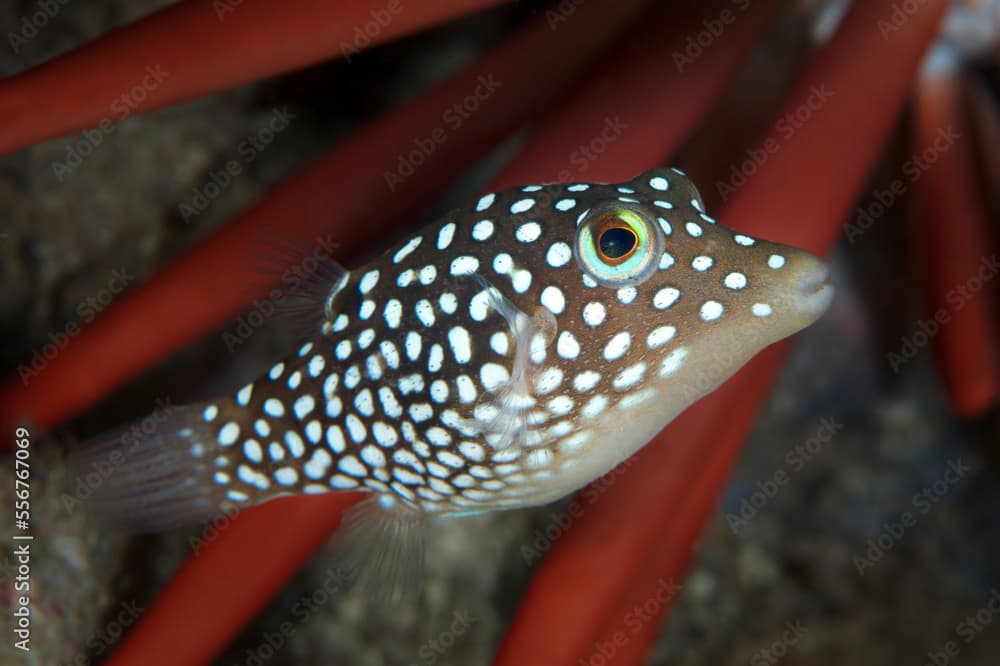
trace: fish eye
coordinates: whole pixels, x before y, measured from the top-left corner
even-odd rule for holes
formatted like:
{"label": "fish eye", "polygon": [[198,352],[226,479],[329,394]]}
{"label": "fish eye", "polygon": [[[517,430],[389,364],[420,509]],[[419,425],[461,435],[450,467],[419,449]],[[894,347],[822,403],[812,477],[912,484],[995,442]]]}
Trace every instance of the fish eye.
{"label": "fish eye", "polygon": [[592,210],[585,214],[578,227],[575,248],[575,253],[579,266],[599,283],[608,286],[625,286],[638,284],[650,276],[657,266],[657,259],[662,252],[663,241],[659,229],[645,213],[631,206],[616,205],[611,207]]}

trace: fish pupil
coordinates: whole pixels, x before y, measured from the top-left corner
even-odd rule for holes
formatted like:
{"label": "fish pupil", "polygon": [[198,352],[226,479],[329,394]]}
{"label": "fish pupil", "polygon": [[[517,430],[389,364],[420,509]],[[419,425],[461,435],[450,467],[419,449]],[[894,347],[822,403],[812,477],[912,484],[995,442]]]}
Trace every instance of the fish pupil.
{"label": "fish pupil", "polygon": [[630,229],[619,227],[612,227],[604,231],[600,236],[598,241],[601,254],[605,257],[612,260],[622,258],[629,254],[635,247],[637,243],[637,236]]}

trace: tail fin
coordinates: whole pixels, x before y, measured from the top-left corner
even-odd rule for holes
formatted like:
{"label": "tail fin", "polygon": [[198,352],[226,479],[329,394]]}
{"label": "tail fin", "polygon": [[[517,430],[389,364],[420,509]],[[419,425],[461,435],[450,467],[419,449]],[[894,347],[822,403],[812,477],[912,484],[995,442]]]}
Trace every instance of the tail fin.
{"label": "tail fin", "polygon": [[200,416],[201,406],[184,406],[161,410],[101,435],[86,443],[69,457],[69,480],[82,503],[102,522],[109,526],[135,532],[159,531],[207,521],[249,502],[250,498],[229,497],[224,486],[215,483],[216,462],[221,450],[208,426]]}

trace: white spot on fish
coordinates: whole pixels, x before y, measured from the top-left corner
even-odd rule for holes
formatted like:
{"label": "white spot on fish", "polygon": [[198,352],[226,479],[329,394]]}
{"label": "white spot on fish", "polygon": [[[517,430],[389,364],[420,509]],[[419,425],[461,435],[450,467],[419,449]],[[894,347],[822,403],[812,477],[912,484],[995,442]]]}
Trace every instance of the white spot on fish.
{"label": "white spot on fish", "polygon": [[329,453],[323,449],[316,449],[313,453],[308,462],[303,466],[303,470],[306,476],[312,479],[321,479],[332,464],[333,460]]}
{"label": "white spot on fish", "polygon": [[723,305],[717,301],[709,300],[702,304],[699,314],[700,318],[704,321],[713,321],[721,317],[724,311]]}
{"label": "white spot on fish", "polygon": [[489,312],[490,304],[490,297],[488,292],[484,291],[480,291],[473,296],[470,300],[469,307],[469,316],[475,321],[481,321],[485,320]]}
{"label": "white spot on fish", "polygon": [[704,255],[700,255],[693,258],[691,265],[694,270],[701,272],[706,271],[712,267],[715,261],[710,257]]}
{"label": "white spot on fish", "polygon": [[478,201],[475,208],[476,212],[481,212],[487,209],[492,206],[495,200],[495,193],[490,193],[481,197]]}
{"label": "white spot on fish", "polygon": [[253,383],[246,385],[237,392],[236,399],[237,404],[241,406],[246,406],[250,401],[253,390]]}
{"label": "white spot on fish", "polygon": [[400,362],[397,346],[390,340],[385,340],[380,343],[379,347],[381,354],[389,368],[394,370],[398,369]]}
{"label": "white spot on fish", "polygon": [[480,381],[484,389],[488,391],[493,391],[500,386],[506,383],[509,379],[509,372],[502,366],[495,363],[484,363],[480,370]]}
{"label": "white spot on fish", "polygon": [[556,350],[558,355],[563,358],[571,360],[577,358],[580,352],[580,345],[574,335],[569,331],[562,331],[557,339]]}
{"label": "white spot on fish", "polygon": [[771,315],[773,311],[770,305],[765,303],[754,303],[751,308],[752,313],[754,316],[763,318]]}
{"label": "white spot on fish", "polygon": [[454,314],[458,306],[458,300],[455,294],[451,292],[443,292],[439,298],[439,305],[442,311],[447,314],[450,315]]}
{"label": "white spot on fish", "polygon": [[356,457],[352,455],[342,457],[338,461],[338,468],[346,474],[356,477],[365,477],[368,473],[366,468],[360,463]]}
{"label": "white spot on fish", "polygon": [[631,340],[631,335],[627,332],[621,332],[612,337],[607,344],[603,353],[605,359],[610,361],[615,360],[623,356],[630,346]]}
{"label": "white spot on fish", "polygon": [[741,234],[737,234],[733,237],[735,242],[740,245],[749,247],[754,245],[756,241],[752,238],[748,236]]}
{"label": "white spot on fish", "polygon": [[625,304],[629,304],[633,302],[637,294],[635,287],[622,287],[617,290],[617,297],[619,301]]}
{"label": "white spot on fish", "polygon": [[362,302],[361,306],[359,309],[359,317],[363,320],[369,319],[376,309],[376,305],[374,301],[369,299]]}
{"label": "white spot on fish", "polygon": [[269,445],[268,450],[269,456],[272,461],[282,461],[285,457],[285,450],[278,442],[273,442]]}
{"label": "white spot on fish", "polygon": [[476,399],[477,393],[472,379],[466,375],[460,375],[455,379],[459,400],[463,403],[471,403]]}
{"label": "white spot on fish", "polygon": [[782,268],[785,264],[786,260],[784,256],[776,254],[769,255],[768,262],[767,262],[769,267],[776,270]]}
{"label": "white spot on fish", "polygon": [[437,276],[437,269],[433,264],[429,264],[420,269],[418,276],[419,282],[425,286],[432,284]]}
{"label": "white spot on fish", "polygon": [[654,296],[653,303],[654,307],[661,310],[666,309],[673,305],[679,297],[681,293],[675,288],[671,287],[667,287],[659,290]]}
{"label": "white spot on fish", "polygon": [[404,288],[409,286],[416,278],[416,272],[412,269],[407,269],[400,274],[397,280],[397,284],[400,288]]}
{"label": "white spot on fish", "polygon": [[532,280],[532,274],[530,271],[523,269],[518,269],[511,276],[512,287],[519,293],[525,293],[530,287]]}
{"label": "white spot on fish", "polygon": [[483,219],[475,224],[472,229],[472,237],[474,240],[482,242],[488,240],[494,234],[494,225],[492,221],[488,219]]}
{"label": "white spot on fish", "polygon": [[443,225],[438,234],[437,241],[437,249],[442,250],[447,249],[450,245],[453,239],[456,228],[455,222],[450,222],[444,225]]}
{"label": "white spot on fish", "polygon": [[361,459],[371,468],[385,467],[387,462],[384,453],[377,447],[373,445],[368,445],[361,450],[360,453]]}
{"label": "white spot on fish", "polygon": [[436,343],[431,346],[428,358],[428,372],[438,372],[441,368],[443,363],[444,355],[443,349],[441,345]]}
{"label": "white spot on fish", "polygon": [[458,257],[451,262],[450,267],[450,273],[453,275],[469,275],[475,273],[479,267],[479,262],[477,258],[469,255],[464,255]]}
{"label": "white spot on fish", "polygon": [[307,367],[307,371],[312,378],[318,378],[322,372],[325,366],[325,360],[323,356],[319,354],[317,354],[310,359]]}
{"label": "white spot on fish", "polygon": [[471,346],[471,339],[469,333],[464,327],[458,326],[451,328],[448,334],[448,339],[456,361],[461,364],[468,363],[471,358],[472,351]]}
{"label": "white spot on fish", "polygon": [[681,367],[688,353],[687,349],[683,347],[679,347],[672,351],[665,357],[661,363],[660,368],[658,373],[661,378],[671,375]]}
{"label": "white spot on fish", "polygon": [[350,438],[356,443],[360,443],[364,441],[367,435],[367,431],[362,421],[354,414],[348,414],[345,418],[345,422]]}
{"label": "white spot on fish", "polygon": [[263,460],[263,453],[258,441],[253,439],[249,439],[244,442],[243,451],[246,458],[252,462],[259,463]]}
{"label": "white spot on fish", "polygon": [[490,339],[490,345],[494,352],[502,356],[508,355],[509,347],[509,340],[507,334],[503,332],[495,332]]}
{"label": "white spot on fish", "polygon": [[645,363],[640,362],[628,367],[620,372],[618,376],[614,379],[612,383],[615,389],[619,390],[623,390],[631,387],[642,380],[647,367]]}
{"label": "white spot on fish", "polygon": [[559,367],[553,366],[545,369],[537,376],[534,383],[536,392],[540,395],[545,395],[552,392],[562,383],[563,377],[563,372]]}
{"label": "white spot on fish", "polygon": [[380,446],[388,448],[393,446],[398,442],[399,438],[398,434],[395,428],[385,422],[377,421],[372,426],[372,435],[375,440]]}
{"label": "white spot on fish", "polygon": [[322,437],[322,427],[319,421],[315,419],[306,424],[305,431],[306,436],[312,444],[318,444]]}
{"label": "white spot on fish", "polygon": [[313,411],[315,404],[314,398],[308,394],[304,394],[293,402],[293,411],[297,419],[303,420]]}
{"label": "white spot on fish", "polygon": [[367,294],[376,286],[381,272],[377,269],[373,269],[364,274],[359,281],[359,291],[363,294]]}
{"label": "white spot on fish", "polygon": [[595,301],[587,304],[583,310],[583,320],[588,326],[595,327],[604,323],[606,315],[606,310],[603,304]]}
{"label": "white spot on fish", "polygon": [[346,443],[341,428],[337,425],[332,425],[327,428],[326,435],[327,443],[333,452],[339,454],[343,453],[346,447]]}
{"label": "white spot on fish", "polygon": [[554,268],[559,268],[566,265],[572,259],[572,251],[569,245],[564,242],[560,241],[552,244],[547,251],[546,258],[548,265]]}
{"label": "white spot on fish", "polygon": [[510,212],[513,214],[520,214],[528,211],[536,204],[535,199],[531,198],[526,198],[514,202],[510,207]]}
{"label": "white spot on fish", "polygon": [[515,232],[515,237],[519,242],[526,243],[530,243],[535,241],[541,236],[541,226],[536,222],[532,221],[519,226]]}
{"label": "white spot on fish", "polygon": [[292,431],[287,431],[284,438],[287,448],[294,458],[299,458],[304,454],[305,450],[304,442],[296,432]]}
{"label": "white spot on fish", "polygon": [[543,289],[540,296],[540,303],[557,316],[565,310],[565,298],[561,290],[557,287],[549,285]]}
{"label": "white spot on fish", "polygon": [[434,309],[431,303],[426,299],[421,299],[415,304],[414,309],[416,315],[419,320],[424,326],[429,327],[433,326],[435,322],[435,318]]}
{"label": "white spot on fish", "polygon": [[416,361],[420,355],[422,347],[422,338],[420,334],[415,331],[411,331],[407,333],[404,345],[407,357],[411,361]]}
{"label": "white spot on fish", "polygon": [[445,403],[447,401],[450,391],[447,383],[442,380],[436,380],[431,384],[430,391],[430,396],[433,401],[439,404]]}
{"label": "white spot on fish", "polygon": [[266,414],[275,418],[279,418],[283,416],[285,412],[283,403],[279,400],[275,398],[268,398],[263,405],[263,409]]}
{"label": "white spot on fish", "polygon": [[669,187],[669,182],[663,177],[658,176],[650,179],[649,183],[650,187],[656,190],[661,191],[667,191]]}
{"label": "white spot on fish", "polygon": [[656,349],[662,346],[671,340],[676,333],[676,327],[669,325],[665,325],[656,328],[651,331],[647,338],[647,346],[652,349]]}
{"label": "white spot on fish", "polygon": [[597,384],[601,377],[600,373],[592,370],[587,370],[578,374],[574,379],[574,388],[579,392],[585,392],[593,389]]}
{"label": "white spot on fish", "polygon": [[747,279],[744,274],[737,272],[732,272],[727,275],[724,280],[724,285],[730,289],[737,290],[745,288],[747,284]]}
{"label": "white spot on fish", "polygon": [[393,257],[393,263],[398,264],[416,249],[422,241],[422,236],[416,236],[408,241],[405,245],[398,250]]}

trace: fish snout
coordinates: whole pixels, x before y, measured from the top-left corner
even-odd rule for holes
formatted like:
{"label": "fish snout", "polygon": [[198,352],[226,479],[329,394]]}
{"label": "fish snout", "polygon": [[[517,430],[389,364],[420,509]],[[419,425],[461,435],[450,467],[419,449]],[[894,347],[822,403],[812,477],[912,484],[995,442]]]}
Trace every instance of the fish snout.
{"label": "fish snout", "polygon": [[797,320],[796,324],[798,328],[803,328],[813,323],[828,309],[833,299],[834,291],[830,278],[830,272],[825,262],[808,251],[786,248],[785,252],[786,260],[785,268],[789,289],[786,295],[789,315]]}

